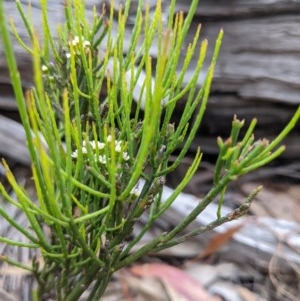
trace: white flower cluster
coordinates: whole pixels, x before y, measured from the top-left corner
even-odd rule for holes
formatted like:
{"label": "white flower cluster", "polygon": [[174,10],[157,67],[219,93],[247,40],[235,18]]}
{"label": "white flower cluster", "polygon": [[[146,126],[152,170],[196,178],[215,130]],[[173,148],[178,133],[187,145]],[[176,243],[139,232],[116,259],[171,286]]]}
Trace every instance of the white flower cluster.
{"label": "white flower cluster", "polygon": [[54,77],[49,70],[48,66],[44,64],[42,65],[41,66],[41,70],[44,75],[47,75],[47,78],[52,81],[54,78]]}
{"label": "white flower cluster", "polygon": [[[76,55],[80,55],[81,54],[80,49],[80,40],[79,36],[74,36],[74,38],[70,41],[69,42],[69,46],[73,46],[74,51]],[[82,39],[82,44],[85,51],[87,53],[90,51],[91,45],[90,41],[86,40],[83,36]],[[49,70],[48,66],[43,64],[41,67],[42,72],[44,73],[48,73],[49,71]],[[67,59],[70,59],[71,55],[70,51],[65,53]]]}
{"label": "white flower cluster", "polygon": [[[105,165],[109,159],[103,151],[106,145],[104,142],[96,141],[93,140],[88,142],[92,150],[94,150],[98,157],[97,158],[99,162],[100,163]],[[121,155],[122,161],[127,161],[131,158],[128,154],[128,152],[124,151],[124,144],[123,140],[116,140],[115,143],[115,152]],[[88,149],[86,143],[86,141],[83,141],[81,149],[83,155],[88,153]],[[78,150],[76,150],[70,155],[74,158],[78,158]],[[105,142],[110,143],[112,140],[112,136],[108,135]]]}
{"label": "white flower cluster", "polygon": [[[80,55],[80,50],[79,46],[80,42],[79,36],[74,36],[74,37],[69,43],[69,45],[72,45],[74,50],[76,54],[76,55]],[[87,40],[82,37],[82,44],[85,51],[88,52],[90,51],[91,43]],[[67,52],[69,53],[66,53],[66,57],[69,58],[71,57],[71,53]]]}

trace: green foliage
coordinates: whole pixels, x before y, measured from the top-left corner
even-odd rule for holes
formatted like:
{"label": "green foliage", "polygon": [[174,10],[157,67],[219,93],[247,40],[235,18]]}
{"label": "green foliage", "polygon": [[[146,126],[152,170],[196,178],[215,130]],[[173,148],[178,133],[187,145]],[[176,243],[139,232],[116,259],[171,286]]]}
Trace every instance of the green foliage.
{"label": "green foliage", "polygon": [[[259,189],[251,194],[244,204],[229,216],[222,216],[221,211],[222,200],[229,183],[239,177],[268,163],[280,154],[285,148],[277,146],[293,127],[299,118],[299,109],[283,132],[270,144],[266,139],[255,141],[253,133],[256,120],[251,123],[246,134],[240,141],[239,133],[244,123],[234,118],[231,135],[226,141],[218,138],[220,153],[216,164],[214,184],[211,190],[186,218],[168,233],[163,233],[137,251],[132,250],[153,224],[171,205],[198,169],[202,155],[199,149],[184,178],[169,198],[162,203],[161,196],[166,175],[175,170],[186,154],[201,123],[205,110],[223,32],[217,37],[214,53],[204,84],[199,91],[195,89],[206,54],[207,41],[199,42],[200,26],[197,31],[193,42],[189,45],[181,71],[177,72],[180,53],[198,2],[193,0],[190,10],[185,19],[182,13],[175,14],[175,0],[171,5],[167,24],[163,23],[160,0],[151,19],[148,8],[142,13],[143,1],[139,1],[135,22],[130,40],[130,47],[124,56],[124,32],[131,1],[119,8],[117,35],[112,34],[113,10],[107,13],[94,11],[94,19],[89,21],[85,17],[84,0],[67,1],[65,6],[66,24],[58,26],[58,39],[54,40],[49,28],[46,1],[41,0],[44,36],[41,44],[19,1],[17,5],[33,45],[26,45],[18,35],[17,30],[13,30],[19,42],[32,55],[34,70],[34,87],[24,98],[3,10],[3,1],[0,1],[0,23],[3,43],[14,89],[32,160],[32,173],[37,195],[37,201],[30,198],[25,190],[18,184],[6,163],[7,177],[17,196],[17,201],[8,195],[1,183],[0,190],[6,200],[26,214],[32,230],[21,228],[0,206],[0,215],[27,238],[28,243],[22,243],[1,237],[0,241],[17,246],[40,249],[45,265],[42,269],[35,261],[32,267],[4,258],[7,262],[32,271],[39,285],[35,299],[40,300],[55,287],[56,300],[76,301],[90,284],[95,281],[87,300],[98,300],[103,293],[113,273],[148,253],[166,248],[244,214]],[[181,237],[180,233],[219,195],[221,199],[216,221]],[[188,96],[180,122],[176,125],[171,122],[176,104],[184,95]],[[134,225],[145,211],[149,214],[148,221],[138,236],[129,241]],[[184,76],[195,55],[198,59],[189,83],[182,88]],[[157,38],[157,59],[154,69],[150,49]],[[171,163],[169,157],[180,148],[176,162]]]}

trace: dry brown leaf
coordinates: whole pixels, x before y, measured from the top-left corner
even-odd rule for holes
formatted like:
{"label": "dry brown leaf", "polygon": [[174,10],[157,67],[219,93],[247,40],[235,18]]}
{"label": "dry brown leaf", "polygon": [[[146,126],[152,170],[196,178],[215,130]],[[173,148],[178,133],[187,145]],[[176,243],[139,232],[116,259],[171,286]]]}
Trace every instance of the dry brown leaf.
{"label": "dry brown leaf", "polygon": [[236,233],[244,226],[244,222],[237,225],[232,227],[231,227],[224,232],[213,235],[204,250],[196,259],[198,259],[206,257],[210,255],[211,255],[217,251],[229,241],[233,236]]}
{"label": "dry brown leaf", "polygon": [[134,300],[135,301],[138,299],[150,301],[163,301],[167,300],[168,296],[163,283],[157,278],[139,278],[135,276],[131,275],[127,275],[126,277],[122,276],[128,285],[130,289],[130,291]]}
{"label": "dry brown leaf", "polygon": [[180,295],[185,298],[189,301],[221,301],[221,299],[217,297],[210,296],[205,290],[199,282],[183,271],[175,267],[170,266],[165,264],[155,263],[149,264],[137,265],[131,268],[130,270],[134,275],[142,277],[155,277],[161,280],[165,284],[167,284]]}

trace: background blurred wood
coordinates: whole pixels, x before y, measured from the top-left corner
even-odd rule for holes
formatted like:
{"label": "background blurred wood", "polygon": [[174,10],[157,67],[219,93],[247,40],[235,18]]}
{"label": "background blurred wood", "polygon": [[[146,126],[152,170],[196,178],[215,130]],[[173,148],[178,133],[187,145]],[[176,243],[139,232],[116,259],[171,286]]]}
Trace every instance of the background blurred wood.
{"label": "background blurred wood", "polygon": [[[217,0],[212,2],[208,0],[201,0],[185,45],[192,40],[195,29],[198,23],[202,23],[202,38],[207,38],[209,42],[209,57],[212,52],[217,34],[220,28],[224,28],[225,33],[220,55],[215,74],[210,101],[207,110],[201,129],[195,141],[195,148],[200,142],[203,152],[215,155],[217,150],[215,141],[217,135],[227,136],[233,115],[237,114],[239,118],[244,118],[248,121],[255,116],[260,120],[257,129],[257,137],[265,136],[271,138],[282,129],[300,102],[300,63],[298,49],[300,49],[300,17],[297,12],[300,8],[300,1],[235,1]],[[11,87],[1,43],[0,44],[0,114],[8,116],[14,115],[16,106]],[[28,54],[15,42],[14,48],[25,90],[32,84],[31,62]],[[54,35],[57,24],[64,21],[63,0],[48,1],[50,27]],[[29,44],[29,39],[14,2],[6,0],[4,4],[8,15],[13,17],[17,29],[23,39]],[[300,133],[300,126],[286,142],[288,146],[287,151],[284,155],[288,160],[300,160],[300,145],[297,141]],[[37,32],[41,29],[41,14],[38,0],[32,0],[32,7],[33,23]],[[10,148],[10,155],[18,161],[19,155],[14,153],[13,145],[8,146],[2,142],[6,139],[7,135],[0,131],[0,154],[8,153],[3,148]],[[100,12],[103,2],[95,0],[87,0],[87,17],[92,19],[92,8],[94,4]],[[130,35],[135,13],[137,0],[133,0],[131,14],[127,26],[127,35]],[[188,11],[189,1],[178,0],[178,10]],[[168,17],[169,0],[163,0],[163,13]],[[208,64],[208,60],[199,79],[199,88],[205,75]],[[114,2],[116,11],[122,1],[118,0]],[[156,0],[151,0],[150,4],[151,8],[155,9]],[[151,50],[155,58],[156,49],[154,44]],[[26,11],[28,1],[22,0]],[[179,106],[177,112],[180,117],[182,107]],[[182,61],[186,52],[182,51]],[[125,39],[125,50],[128,46]],[[9,136],[14,137],[15,131]],[[188,80],[189,71],[185,80]]]}

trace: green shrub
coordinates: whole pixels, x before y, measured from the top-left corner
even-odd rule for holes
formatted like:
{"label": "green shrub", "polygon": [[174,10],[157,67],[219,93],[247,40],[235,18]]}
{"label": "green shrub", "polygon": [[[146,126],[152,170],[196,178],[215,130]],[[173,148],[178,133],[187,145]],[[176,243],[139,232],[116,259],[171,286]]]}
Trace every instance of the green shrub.
{"label": "green shrub", "polygon": [[[113,10],[98,14],[95,10],[93,20],[86,20],[84,1],[74,0],[65,4],[66,24],[58,26],[58,40],[54,39],[49,29],[46,1],[41,1],[43,22],[43,42],[39,41],[18,0],[17,5],[33,45],[25,45],[14,28],[14,33],[19,41],[32,57],[34,69],[34,86],[24,97],[3,9],[3,1],[0,1],[0,20],[2,39],[21,118],[26,134],[28,146],[32,161],[32,173],[38,200],[32,200],[24,189],[18,184],[6,163],[7,177],[17,196],[15,201],[6,191],[1,183],[0,190],[6,200],[25,213],[32,229],[23,229],[0,206],[0,215],[28,239],[28,244],[1,237],[2,242],[21,247],[39,249],[44,261],[42,268],[35,261],[31,267],[2,256],[3,260],[32,272],[39,285],[38,290],[34,292],[35,300],[42,300],[45,295],[51,293],[56,300],[75,301],[93,283],[87,300],[97,300],[102,296],[113,273],[119,269],[132,263],[151,251],[155,252],[174,245],[244,214],[260,188],[253,192],[241,206],[230,214],[223,217],[221,211],[222,201],[228,184],[239,177],[268,163],[282,153],[284,147],[277,147],[299,119],[299,108],[288,125],[271,144],[265,139],[256,141],[253,134],[256,120],[252,121],[244,137],[240,138],[238,133],[245,123],[234,117],[230,138],[224,141],[218,137],[219,155],[215,168],[214,185],[200,203],[170,232],[161,234],[138,250],[132,250],[153,224],[171,205],[198,169],[202,155],[199,149],[183,180],[169,197],[162,203],[161,196],[166,175],[175,170],[186,154],[200,125],[205,111],[214,70],[223,34],[222,29],[217,39],[213,56],[204,83],[199,91],[195,88],[206,55],[207,41],[199,42],[200,26],[197,31],[193,42],[189,45],[181,71],[177,72],[180,53],[198,2],[194,0],[186,17],[181,13],[175,14],[175,0],[171,5],[167,25],[162,20],[161,4],[158,0],[154,15],[150,17],[149,9],[142,13],[143,1],[139,1],[135,22],[130,40],[130,47],[124,55],[124,32],[130,6],[130,0],[119,10],[117,36],[112,31]],[[210,224],[182,236],[182,231],[219,195],[220,201],[216,219]],[[148,221],[140,233],[129,242],[134,226],[144,211],[148,211]],[[188,97],[180,120],[177,125],[171,122],[176,104],[184,96]],[[184,88],[181,82],[195,55],[198,60],[189,82]],[[154,69],[150,49],[157,38],[157,60]],[[180,148],[176,162],[171,163],[169,157]]]}

